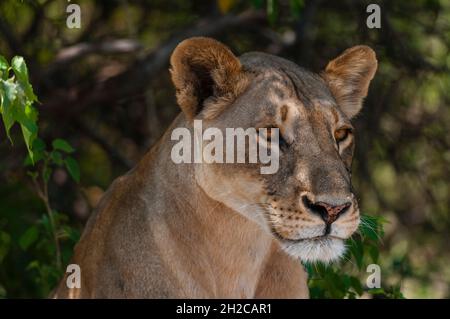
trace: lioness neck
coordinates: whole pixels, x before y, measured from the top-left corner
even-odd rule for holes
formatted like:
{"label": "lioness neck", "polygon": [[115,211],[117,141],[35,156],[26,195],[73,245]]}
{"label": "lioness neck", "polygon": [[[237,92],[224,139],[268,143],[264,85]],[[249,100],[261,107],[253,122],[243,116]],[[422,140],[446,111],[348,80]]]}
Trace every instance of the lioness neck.
{"label": "lioness neck", "polygon": [[[184,291],[185,296],[232,297],[253,297],[256,289],[259,277],[270,249],[272,240],[269,235],[263,232],[259,226],[221,203],[210,198],[196,183],[192,164],[175,164],[170,158],[170,149],[159,149],[170,144],[170,128],[168,132],[143,161],[137,169],[146,171],[142,175],[153,175],[146,180],[151,184],[146,188],[155,193],[150,196],[156,200],[155,210],[148,213],[152,215],[151,232],[160,257],[171,270],[180,286],[190,291]],[[175,120],[176,125],[185,125],[181,120]]]}

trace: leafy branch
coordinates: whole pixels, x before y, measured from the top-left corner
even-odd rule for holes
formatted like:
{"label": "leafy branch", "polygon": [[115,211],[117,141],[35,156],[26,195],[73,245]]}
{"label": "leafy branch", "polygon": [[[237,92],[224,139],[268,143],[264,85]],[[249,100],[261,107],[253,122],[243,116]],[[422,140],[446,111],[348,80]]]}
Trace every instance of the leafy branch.
{"label": "leafy branch", "polygon": [[[20,126],[28,154],[24,162],[24,166],[31,167],[27,174],[31,177],[36,194],[44,204],[49,223],[48,230],[53,240],[55,251],[56,269],[62,270],[62,261],[59,231],[60,226],[58,222],[57,213],[52,207],[50,200],[48,188],[50,178],[54,167],[64,167],[75,181],[79,183],[80,175],[78,163],[70,154],[76,151],[67,141],[60,139],[53,140],[51,150],[47,151],[47,146],[43,140],[38,137],[38,112],[34,105],[38,100],[29,81],[28,69],[23,58],[18,56],[14,57],[9,65],[7,60],[0,54],[0,111],[8,140],[13,144],[13,140],[10,134],[11,129],[16,123]],[[20,245],[25,250],[38,239],[38,229],[32,225],[20,238]]]}
{"label": "leafy branch", "polygon": [[38,101],[29,80],[27,67],[23,58],[18,56],[13,57],[10,66],[4,57],[0,55],[0,88],[1,102],[0,111],[6,131],[7,137],[13,143],[10,133],[12,127],[16,122],[20,125],[25,143],[32,162],[34,162],[34,154],[32,149],[33,143],[37,136],[38,130],[37,122],[38,116],[37,110],[33,107],[33,103]]}

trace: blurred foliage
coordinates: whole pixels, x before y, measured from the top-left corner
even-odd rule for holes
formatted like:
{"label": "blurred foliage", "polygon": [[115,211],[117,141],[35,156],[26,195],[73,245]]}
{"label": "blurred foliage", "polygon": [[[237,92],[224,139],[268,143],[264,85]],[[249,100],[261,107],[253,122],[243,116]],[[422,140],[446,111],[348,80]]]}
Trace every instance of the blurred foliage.
{"label": "blurred foliage", "polygon": [[[74,244],[79,238],[79,231],[67,224],[67,216],[58,212],[51,207],[48,190],[48,184],[54,167],[64,166],[75,181],[79,181],[80,175],[77,161],[69,155],[75,151],[69,143],[62,139],[55,139],[52,143],[52,150],[48,152],[45,144],[38,136],[38,112],[33,105],[37,98],[29,81],[28,70],[23,57],[15,56],[9,65],[6,59],[0,55],[0,111],[7,136],[12,144],[13,142],[9,132],[16,122],[20,125],[23,137],[28,153],[23,163],[24,167],[32,167],[27,172],[32,181],[36,195],[45,205],[46,213],[30,225],[18,239],[18,245],[23,252],[32,251],[34,257],[26,268],[32,275],[39,296],[46,296],[57,283],[63,274],[62,266],[68,262]],[[4,231],[0,231],[0,265],[6,256],[11,245],[11,235]],[[68,239],[72,242],[65,250],[61,251],[61,243],[63,239]],[[0,293],[5,294],[4,287]]]}
{"label": "blurred foliage", "polygon": [[340,299],[345,298],[354,299],[359,297],[386,298],[404,298],[399,286],[388,286],[377,288],[369,288],[366,284],[366,279],[370,273],[366,273],[367,265],[375,264],[379,265],[379,246],[384,235],[384,224],[388,222],[384,218],[364,215],[361,218],[361,223],[357,234],[353,236],[347,242],[347,250],[341,261],[332,265],[327,265],[320,263],[308,263],[305,265],[308,273],[308,283],[311,298],[325,298]]}
{"label": "blurred foliage", "polygon": [[[46,297],[58,278],[55,246],[45,201],[40,198],[23,162],[29,151],[43,188],[46,179],[51,207],[61,240],[61,263],[65,264],[88,216],[111,181],[128,170],[160,136],[178,112],[168,72],[168,57],[174,45],[187,36],[198,35],[212,36],[225,43],[238,55],[248,51],[261,51],[282,56],[315,71],[321,71],[328,61],[350,46],[363,43],[373,47],[378,55],[379,69],[369,91],[362,114],[355,121],[357,142],[353,172],[353,180],[364,218],[359,233],[347,243],[349,248],[345,257],[333,266],[307,265],[311,297],[348,298],[371,296],[375,298],[450,297],[450,252],[448,248],[450,223],[450,137],[448,133],[450,90],[450,2],[442,0],[393,1],[247,0],[188,1],[180,0],[116,0],[108,1],[78,0],[82,13],[82,29],[66,28],[66,0],[5,0],[0,2],[0,54],[6,57],[0,61],[2,95],[26,110],[36,98],[27,93],[21,59],[12,60],[14,56],[23,56],[29,67],[29,76],[39,100],[39,122],[33,112],[21,112],[6,120],[5,127],[0,132],[0,297]],[[366,268],[371,262],[381,265],[381,289],[367,289],[365,282],[368,275]],[[368,29],[366,8],[369,3],[378,3],[381,8],[381,29]],[[71,163],[72,147],[60,142],[61,137],[76,149],[81,179],[79,183],[67,177],[79,178],[77,170]],[[14,95],[14,85],[21,87],[20,94]],[[41,151],[39,156],[34,153],[34,142]],[[44,174],[45,161],[52,169]],[[12,148],[8,136],[15,142]],[[34,128],[29,122],[40,124]]]}

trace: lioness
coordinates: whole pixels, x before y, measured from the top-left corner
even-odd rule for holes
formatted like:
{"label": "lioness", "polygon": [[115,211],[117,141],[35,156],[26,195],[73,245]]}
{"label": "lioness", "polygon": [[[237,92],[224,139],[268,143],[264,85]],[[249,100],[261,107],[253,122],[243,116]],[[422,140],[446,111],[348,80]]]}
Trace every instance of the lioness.
{"label": "lioness", "polygon": [[[359,226],[359,211],[356,199],[352,192],[350,169],[354,146],[353,130],[350,121],[360,110],[377,67],[375,52],[367,46],[354,46],[330,62],[320,75],[311,73],[284,59],[263,53],[247,53],[238,58],[224,45],[212,39],[199,37],[185,40],[178,45],[171,57],[171,73],[181,113],[161,139],[130,172],[114,181],[88,223],[74,253],[73,262],[81,267],[81,288],[67,288],[65,277],[54,294],[59,298],[308,298],[307,277],[300,261],[333,261],[344,253],[344,242]],[[273,174],[260,174],[260,164],[175,164],[171,159],[172,140],[171,133],[174,128],[184,127],[192,131],[193,119],[202,119],[204,128],[253,127],[279,128],[279,170]]]}

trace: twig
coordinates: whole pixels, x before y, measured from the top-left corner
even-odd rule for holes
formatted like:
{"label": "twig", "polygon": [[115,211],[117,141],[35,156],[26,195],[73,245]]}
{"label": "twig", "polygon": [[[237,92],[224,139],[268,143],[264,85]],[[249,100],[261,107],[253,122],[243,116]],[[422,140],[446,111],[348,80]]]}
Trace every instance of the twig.
{"label": "twig", "polygon": [[54,217],[52,207],[51,209],[48,193],[48,186],[47,182],[43,181],[43,185],[41,189],[41,187],[35,176],[33,176],[32,179],[36,192],[38,196],[43,202],[45,206],[47,213],[49,217],[52,234],[55,246],[56,254],[56,264],[58,269],[61,269],[62,265],[60,245],[57,235],[56,229],[56,225]]}
{"label": "twig", "polygon": [[[194,36],[213,36],[231,28],[251,23],[257,21],[264,21],[265,13],[258,11],[249,11],[239,15],[227,15],[219,18],[203,20],[194,26],[172,37],[154,49],[143,57],[138,59],[125,71],[103,82],[87,85],[83,89],[73,88],[72,91],[77,93],[62,102],[59,96],[52,101],[46,102],[46,110],[50,111],[64,107],[64,115],[57,112],[60,117],[71,118],[73,114],[78,114],[83,110],[92,107],[97,107],[100,105],[109,105],[123,97],[140,91],[147,86],[150,81],[158,76],[163,68],[167,66],[170,56],[175,47],[184,39]],[[73,107],[67,107],[67,105],[73,105]]]}
{"label": "twig", "polygon": [[99,43],[81,43],[68,47],[62,49],[56,56],[54,64],[58,65],[71,63],[89,54],[121,54],[134,53],[142,48],[142,46],[138,41],[130,39],[117,39]]}

